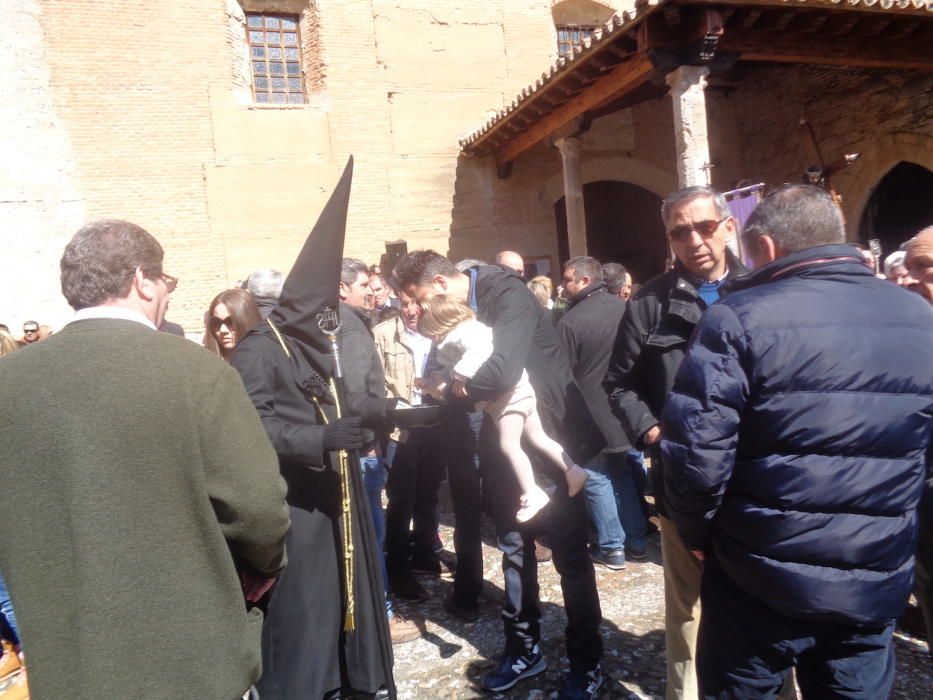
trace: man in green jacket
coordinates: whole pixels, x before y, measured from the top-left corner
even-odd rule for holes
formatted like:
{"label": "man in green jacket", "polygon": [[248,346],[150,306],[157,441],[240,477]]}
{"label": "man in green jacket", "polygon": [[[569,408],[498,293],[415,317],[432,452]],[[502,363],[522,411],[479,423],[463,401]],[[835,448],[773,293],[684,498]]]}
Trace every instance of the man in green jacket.
{"label": "man in green jacket", "polygon": [[61,263],[62,292],[77,312],[74,320],[47,341],[3,357],[0,366],[0,471],[3,475],[0,502],[5,531],[0,543],[0,565],[15,605],[33,700],[167,699],[232,700],[243,697],[260,674],[261,613],[248,607],[285,567],[284,539],[289,523],[277,459],[235,370],[194,344],[157,330],[177,281],[162,271],[163,248],[141,227],[121,221],[98,221],[81,228],[66,248]]}

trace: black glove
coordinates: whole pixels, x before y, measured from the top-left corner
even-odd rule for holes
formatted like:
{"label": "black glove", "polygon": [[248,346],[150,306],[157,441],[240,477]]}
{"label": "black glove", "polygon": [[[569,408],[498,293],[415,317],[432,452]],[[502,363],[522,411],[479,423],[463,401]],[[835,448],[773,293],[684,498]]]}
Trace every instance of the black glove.
{"label": "black glove", "polygon": [[332,422],[325,426],[323,437],[323,446],[326,451],[347,450],[357,450],[363,447],[363,438],[361,426],[361,418],[356,416],[342,418]]}
{"label": "black glove", "polygon": [[349,414],[360,418],[364,427],[374,430],[387,432],[391,431],[392,427],[386,416],[386,410],[396,407],[397,399],[393,398],[357,397],[348,397]]}

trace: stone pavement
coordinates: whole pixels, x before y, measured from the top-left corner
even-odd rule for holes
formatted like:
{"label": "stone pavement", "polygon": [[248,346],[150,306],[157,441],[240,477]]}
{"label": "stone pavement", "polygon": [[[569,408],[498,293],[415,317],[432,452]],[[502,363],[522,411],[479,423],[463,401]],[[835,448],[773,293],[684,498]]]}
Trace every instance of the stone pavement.
{"label": "stone pavement", "polygon": [[[487,520],[484,532],[485,583],[479,622],[465,625],[443,611],[443,602],[451,587],[450,579],[419,578],[432,597],[426,602],[402,609],[409,613],[420,612],[426,618],[428,635],[417,641],[395,647],[395,674],[400,700],[450,699],[455,700],[490,697],[479,689],[480,677],[494,665],[502,645],[500,617],[503,581],[498,552],[495,548],[491,523]],[[649,542],[649,559],[645,562],[629,562],[626,569],[615,573],[597,566],[597,577],[604,619],[602,629],[605,645],[604,671],[608,676],[602,699],[664,698],[663,582],[659,537],[653,536]],[[567,669],[563,654],[563,629],[566,624],[558,578],[552,563],[539,564],[542,605],[543,649],[548,662],[548,672],[520,684],[503,699],[544,700],[554,695],[560,678]],[[899,631],[896,644],[898,667],[892,699],[912,700],[929,697],[933,686],[933,671],[924,642]],[[452,550],[452,513],[445,483],[441,496],[442,539],[447,550]]]}

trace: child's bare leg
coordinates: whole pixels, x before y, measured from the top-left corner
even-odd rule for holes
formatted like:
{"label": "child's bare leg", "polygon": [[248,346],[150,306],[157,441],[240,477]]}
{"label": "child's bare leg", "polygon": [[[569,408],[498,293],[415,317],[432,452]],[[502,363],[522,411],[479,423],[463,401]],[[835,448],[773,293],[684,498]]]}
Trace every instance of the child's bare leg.
{"label": "child's bare leg", "polygon": [[507,413],[500,417],[498,424],[501,448],[511,465],[518,481],[523,495],[521,506],[516,515],[518,522],[526,522],[532,518],[549,502],[547,494],[535,483],[532,467],[528,457],[521,448],[521,440],[525,419],[521,414],[513,413]]}
{"label": "child's bare leg", "polygon": [[525,419],[523,435],[533,447],[544,453],[554,464],[564,472],[568,485],[568,493],[572,497],[581,491],[587,478],[587,472],[574,462],[570,456],[565,452],[561,445],[548,436],[544,430],[537,411],[533,410],[530,416]]}

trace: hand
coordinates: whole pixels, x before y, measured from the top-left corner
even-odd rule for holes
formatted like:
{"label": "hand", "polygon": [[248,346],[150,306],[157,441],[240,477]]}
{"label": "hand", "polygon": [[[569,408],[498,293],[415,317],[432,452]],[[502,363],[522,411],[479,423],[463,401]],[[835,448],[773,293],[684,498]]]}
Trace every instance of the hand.
{"label": "hand", "polygon": [[466,387],[466,383],[461,379],[458,378],[453,381],[452,393],[459,398],[464,398],[468,396],[468,392]]}
{"label": "hand", "polygon": [[356,397],[351,395],[348,399],[348,415],[361,417],[363,427],[378,431],[391,428],[387,426],[386,410],[396,407],[397,400],[393,398],[391,399],[375,397]]}
{"label": "hand", "polygon": [[705,553],[701,550],[691,550],[691,554],[699,560],[699,561],[704,562],[705,560]]}
{"label": "hand", "polygon": [[323,446],[326,451],[345,450],[355,450],[363,448],[362,419],[356,416],[337,419],[324,427]]}
{"label": "hand", "polygon": [[661,437],[661,431],[659,425],[655,425],[646,432],[643,439],[645,445],[648,446],[652,445],[659,441]]}
{"label": "hand", "polygon": [[273,578],[267,578],[249,571],[239,571],[239,575],[244,596],[247,602],[256,603],[265,595],[277,579]]}

